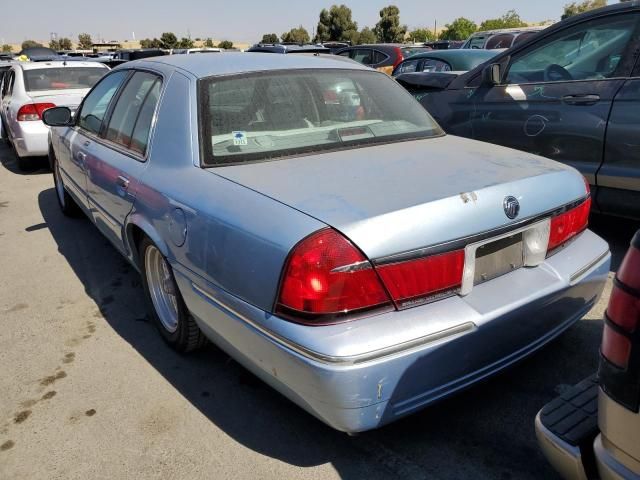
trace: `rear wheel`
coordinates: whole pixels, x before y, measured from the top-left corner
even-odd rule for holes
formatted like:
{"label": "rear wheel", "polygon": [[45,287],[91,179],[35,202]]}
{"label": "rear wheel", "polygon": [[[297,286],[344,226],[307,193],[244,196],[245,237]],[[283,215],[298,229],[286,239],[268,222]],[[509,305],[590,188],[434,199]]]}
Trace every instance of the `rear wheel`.
{"label": "rear wheel", "polygon": [[154,321],[161,335],[168,344],[177,351],[185,353],[202,347],[206,342],[206,338],[190,314],[178,289],[172,269],[166,259],[152,241],[145,237],[142,241],[139,248],[139,257],[142,265],[142,281],[149,310]]}
{"label": "rear wheel", "polygon": [[62,211],[65,216],[76,217],[80,214],[80,209],[75,201],[66,190],[60,173],[59,165],[54,153],[50,149],[49,154],[49,160],[53,173],[55,191],[57,200]]}

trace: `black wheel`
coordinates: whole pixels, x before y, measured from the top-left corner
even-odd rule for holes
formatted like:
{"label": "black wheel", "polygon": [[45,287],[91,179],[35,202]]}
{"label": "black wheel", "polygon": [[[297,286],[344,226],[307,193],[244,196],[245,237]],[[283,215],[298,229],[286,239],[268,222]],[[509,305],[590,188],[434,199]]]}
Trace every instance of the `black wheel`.
{"label": "black wheel", "polygon": [[54,185],[58,202],[63,214],[70,217],[76,217],[80,215],[81,211],[79,207],[75,201],[66,190],[60,173],[58,162],[51,148],[49,151],[49,162],[53,173]]}
{"label": "black wheel", "polygon": [[189,312],[179,291],[170,265],[160,251],[149,238],[144,237],[139,247],[139,255],[143,288],[149,311],[162,337],[176,351],[184,353],[195,350],[206,344],[206,338]]}

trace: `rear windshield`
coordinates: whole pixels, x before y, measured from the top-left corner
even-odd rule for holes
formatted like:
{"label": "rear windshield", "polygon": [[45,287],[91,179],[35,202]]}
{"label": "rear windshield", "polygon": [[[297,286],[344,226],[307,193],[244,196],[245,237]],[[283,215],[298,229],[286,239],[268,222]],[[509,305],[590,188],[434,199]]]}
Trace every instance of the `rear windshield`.
{"label": "rear windshield", "polygon": [[209,166],[268,160],[291,155],[339,149],[353,148],[358,146],[443,135],[442,130],[423,108],[407,92],[388,76],[374,71],[330,70],[323,69],[261,72],[228,77],[211,77],[200,81],[199,95],[201,136],[203,148],[203,164]]}
{"label": "rear windshield", "polygon": [[28,70],[24,71],[25,90],[28,92],[51,90],[74,89],[87,89],[92,87],[109,70],[105,68],[79,67],[59,67],[57,68],[47,68]]}

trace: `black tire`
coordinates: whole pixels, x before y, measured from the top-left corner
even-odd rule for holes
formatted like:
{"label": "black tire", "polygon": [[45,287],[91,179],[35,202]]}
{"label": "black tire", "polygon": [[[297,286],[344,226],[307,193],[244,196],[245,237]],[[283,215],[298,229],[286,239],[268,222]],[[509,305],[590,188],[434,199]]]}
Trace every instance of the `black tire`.
{"label": "black tire", "polygon": [[33,162],[31,158],[29,157],[20,157],[15,149],[16,148],[13,148],[14,154],[16,158],[18,168],[22,171],[28,171],[33,169]]}
{"label": "black tire", "polygon": [[[170,347],[181,353],[187,353],[198,349],[206,345],[207,339],[200,329],[188,310],[177,286],[175,286],[177,300],[178,322],[177,328],[173,332],[167,329],[159,317],[151,297],[147,276],[146,253],[148,248],[153,247],[157,249],[155,245],[149,238],[145,236],[140,243],[138,250],[138,255],[140,266],[143,290],[149,313],[161,336]],[[175,285],[175,278],[170,266],[167,261],[168,270]]]}
{"label": "black tire", "polygon": [[70,194],[67,192],[60,174],[57,160],[54,153],[50,147],[49,152],[49,163],[53,172],[54,188],[55,193],[58,203],[63,214],[68,217],[77,217],[81,215],[82,211]]}

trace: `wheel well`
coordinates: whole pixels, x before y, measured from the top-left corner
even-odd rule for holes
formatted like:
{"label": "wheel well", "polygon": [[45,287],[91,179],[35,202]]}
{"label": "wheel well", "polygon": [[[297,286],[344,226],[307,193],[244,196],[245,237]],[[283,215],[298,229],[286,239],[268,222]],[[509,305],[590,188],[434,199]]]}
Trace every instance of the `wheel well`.
{"label": "wheel well", "polygon": [[132,248],[132,257],[138,266],[140,265],[139,258],[139,245],[142,240],[146,235],[144,231],[139,227],[134,224],[129,227],[129,234],[130,244]]}

